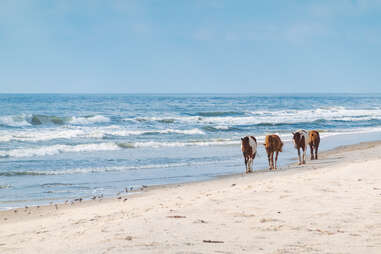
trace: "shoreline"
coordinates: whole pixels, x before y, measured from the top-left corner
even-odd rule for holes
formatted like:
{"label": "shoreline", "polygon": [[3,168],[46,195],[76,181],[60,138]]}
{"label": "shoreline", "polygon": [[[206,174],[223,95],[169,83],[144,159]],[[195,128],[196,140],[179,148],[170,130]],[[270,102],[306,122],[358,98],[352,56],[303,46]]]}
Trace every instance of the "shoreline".
{"label": "shoreline", "polygon": [[265,170],[242,176],[242,174],[226,176],[204,181],[148,187],[141,192],[128,196],[108,198],[63,204],[13,209],[0,212],[0,253],[123,253],[127,252],[140,253],[304,253],[381,253],[381,173],[379,169],[381,164],[381,141],[375,141],[343,146],[320,153],[320,159],[316,161],[308,160],[306,165],[298,166],[294,163],[275,171]]}
{"label": "shoreline", "polygon": [[90,198],[88,199],[80,197],[73,200],[68,200],[60,202],[50,202],[50,204],[36,205],[31,205],[23,207],[18,207],[0,210],[0,222],[2,213],[12,212],[16,211],[22,211],[26,209],[45,209],[51,207],[71,207],[74,205],[95,205],[100,202],[105,203],[119,198],[123,200],[138,197],[152,191],[163,189],[167,189],[190,185],[219,181],[222,179],[235,179],[235,178],[260,175],[268,173],[284,172],[290,170],[303,169],[311,163],[317,162],[321,168],[323,166],[327,166],[331,163],[322,161],[322,159],[326,159],[327,156],[337,153],[348,151],[368,149],[370,147],[377,146],[381,146],[381,140],[377,140],[373,141],[366,141],[355,144],[338,146],[334,148],[319,152],[319,161],[311,161],[309,157],[309,153],[307,153],[307,164],[303,166],[299,165],[298,166],[297,157],[291,159],[295,162],[287,163],[276,170],[271,171],[267,168],[258,169],[249,174],[243,173],[245,172],[226,175],[218,175],[211,178],[187,182],[175,183],[162,184],[147,186],[144,185],[138,189],[129,190],[128,193],[122,190],[120,191],[121,195],[116,194],[112,196],[103,197],[102,195],[94,200]]}
{"label": "shoreline", "polygon": [[[68,192],[70,194],[59,194],[62,190],[55,188],[44,190],[43,185],[53,185],[57,183],[64,185],[76,185],[81,189],[81,184],[87,181],[86,174],[78,174],[78,181],[73,181],[74,175],[69,174],[63,178],[56,180],[50,176],[46,179],[33,177],[35,188],[30,190],[40,192],[41,196],[35,197],[27,192],[23,193],[23,189],[15,190],[13,187],[2,189],[5,193],[4,197],[14,197],[13,200],[2,199],[1,204],[0,211],[4,211],[17,208],[22,208],[26,206],[43,206],[51,204],[62,204],[76,199],[89,200],[94,196],[104,196],[111,199],[126,188],[130,189],[131,185],[134,188],[133,193],[139,192],[142,186],[154,187],[169,184],[180,184],[197,182],[202,181],[208,181],[222,177],[227,177],[231,175],[239,175],[243,172],[241,168],[242,162],[242,155],[237,146],[232,146],[224,148],[223,152],[227,152],[230,156],[234,156],[235,160],[234,165],[228,165],[226,166],[222,163],[206,164],[202,167],[193,166],[188,166],[181,168],[177,166],[173,168],[175,173],[165,178],[157,177],[164,175],[170,171],[166,172],[165,168],[160,168],[159,172],[140,172],[140,174],[154,173],[147,178],[148,179],[137,177],[133,170],[108,174],[112,177],[104,176],[107,177],[97,184],[100,190],[94,189],[90,192],[79,194],[72,190]],[[361,135],[345,134],[335,135],[325,139],[321,144],[320,153],[337,148],[337,144],[345,145],[376,140],[381,140],[381,132],[376,132],[369,132]],[[291,142],[285,142],[285,148],[279,159],[278,164],[283,168],[296,161],[296,151]],[[254,166],[259,172],[266,171],[267,165],[267,156],[263,150],[254,162]],[[113,187],[109,188],[102,182],[104,180]],[[93,179],[99,178],[99,174],[89,176]],[[118,173],[123,181],[119,181],[115,177]],[[207,153],[211,152],[208,148]],[[212,153],[215,153],[212,147]],[[182,172],[191,172],[185,174]],[[190,152],[195,152],[191,149]],[[71,156],[66,159],[71,159]],[[105,186],[106,188],[102,191]]]}

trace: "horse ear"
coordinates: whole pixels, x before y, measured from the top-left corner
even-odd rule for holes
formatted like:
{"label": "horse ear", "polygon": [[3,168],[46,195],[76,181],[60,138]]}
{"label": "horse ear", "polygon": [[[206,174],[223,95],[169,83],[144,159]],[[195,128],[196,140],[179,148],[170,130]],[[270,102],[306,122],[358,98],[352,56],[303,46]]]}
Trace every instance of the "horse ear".
{"label": "horse ear", "polygon": [[244,140],[241,136],[241,141],[243,141]]}
{"label": "horse ear", "polygon": [[295,135],[295,132],[292,132],[293,135]]}

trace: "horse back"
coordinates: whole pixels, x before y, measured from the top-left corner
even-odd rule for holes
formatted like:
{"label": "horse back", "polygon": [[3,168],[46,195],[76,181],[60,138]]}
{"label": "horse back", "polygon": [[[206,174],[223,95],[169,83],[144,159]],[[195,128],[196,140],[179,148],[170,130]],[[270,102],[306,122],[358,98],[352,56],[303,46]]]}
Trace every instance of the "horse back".
{"label": "horse back", "polygon": [[309,144],[315,145],[319,145],[320,141],[320,137],[319,132],[315,130],[311,130],[310,132],[309,130]]}

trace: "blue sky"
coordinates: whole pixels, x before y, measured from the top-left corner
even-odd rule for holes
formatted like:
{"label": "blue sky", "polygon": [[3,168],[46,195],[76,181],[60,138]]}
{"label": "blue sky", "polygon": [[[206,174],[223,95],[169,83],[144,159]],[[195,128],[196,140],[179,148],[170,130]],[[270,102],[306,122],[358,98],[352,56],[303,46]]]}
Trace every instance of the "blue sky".
{"label": "blue sky", "polygon": [[0,0],[0,93],[14,92],[113,93],[252,93],[287,92],[381,92],[381,0],[369,0],[285,1],[181,0],[108,0]]}

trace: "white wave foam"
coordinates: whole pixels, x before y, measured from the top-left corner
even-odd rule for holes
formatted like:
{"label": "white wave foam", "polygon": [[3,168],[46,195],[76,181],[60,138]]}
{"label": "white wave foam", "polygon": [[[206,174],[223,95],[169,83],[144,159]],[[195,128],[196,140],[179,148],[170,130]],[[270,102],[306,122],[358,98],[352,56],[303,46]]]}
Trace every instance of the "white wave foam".
{"label": "white wave foam", "polygon": [[7,116],[0,116],[0,125],[2,125],[12,127],[20,127],[28,126],[32,125],[26,120],[27,118],[27,116],[26,115],[11,115]]}
{"label": "white wave foam", "polygon": [[133,136],[148,134],[169,134],[171,133],[189,135],[204,135],[205,133],[199,129],[196,128],[187,130],[172,129],[154,130],[127,130],[122,127],[113,125],[114,126],[97,127],[75,126],[67,126],[55,128],[20,130],[0,130],[0,142],[20,141],[33,142],[54,140],[61,139],[89,138],[100,139],[104,138],[107,136],[118,136],[122,137]]}
{"label": "white wave foam", "polygon": [[41,170],[32,171],[14,172],[19,174],[21,173],[27,175],[56,175],[79,174],[95,173],[110,172],[120,172],[132,170],[148,169],[165,168],[179,167],[192,166],[198,166],[202,165],[215,164],[217,161],[198,161],[194,162],[183,162],[175,163],[153,164],[144,165],[126,166],[100,167],[101,168],[76,168],[65,170],[49,170],[45,171]]}
{"label": "white wave foam", "polygon": [[73,152],[88,152],[101,151],[118,150],[121,148],[114,143],[95,143],[91,144],[67,145],[57,145],[45,146],[34,148],[20,148],[9,150],[4,151],[4,150],[0,151],[0,157],[29,157],[40,156],[55,155],[60,153]]}
{"label": "white wave foam", "polygon": [[159,117],[129,118],[123,119],[127,121],[152,121],[171,122],[169,121],[196,124],[194,123],[205,124],[213,124],[219,126],[243,125],[266,124],[272,124],[287,123],[291,124],[305,122],[312,122],[320,120],[356,121],[381,120],[381,109],[377,108],[369,109],[350,109],[343,107],[330,107],[328,108],[321,108],[306,110],[291,110],[269,111],[257,111],[247,112],[245,116],[218,116],[214,117],[192,116],[171,116]]}
{"label": "white wave foam", "polygon": [[110,118],[100,115],[94,115],[96,116],[82,117],[78,117],[72,116],[69,122],[69,123],[74,124],[79,124],[84,125],[88,124],[101,123],[105,123],[110,122]]}
{"label": "white wave foam", "polygon": [[122,147],[129,148],[141,148],[145,147],[145,148],[149,147],[150,148],[171,147],[176,147],[197,146],[218,146],[231,145],[235,145],[240,144],[240,140],[238,139],[234,140],[228,139],[224,139],[226,140],[220,139],[222,140],[213,140],[201,141],[197,140],[185,142],[158,142],[154,141],[142,142],[124,143],[118,144]]}

